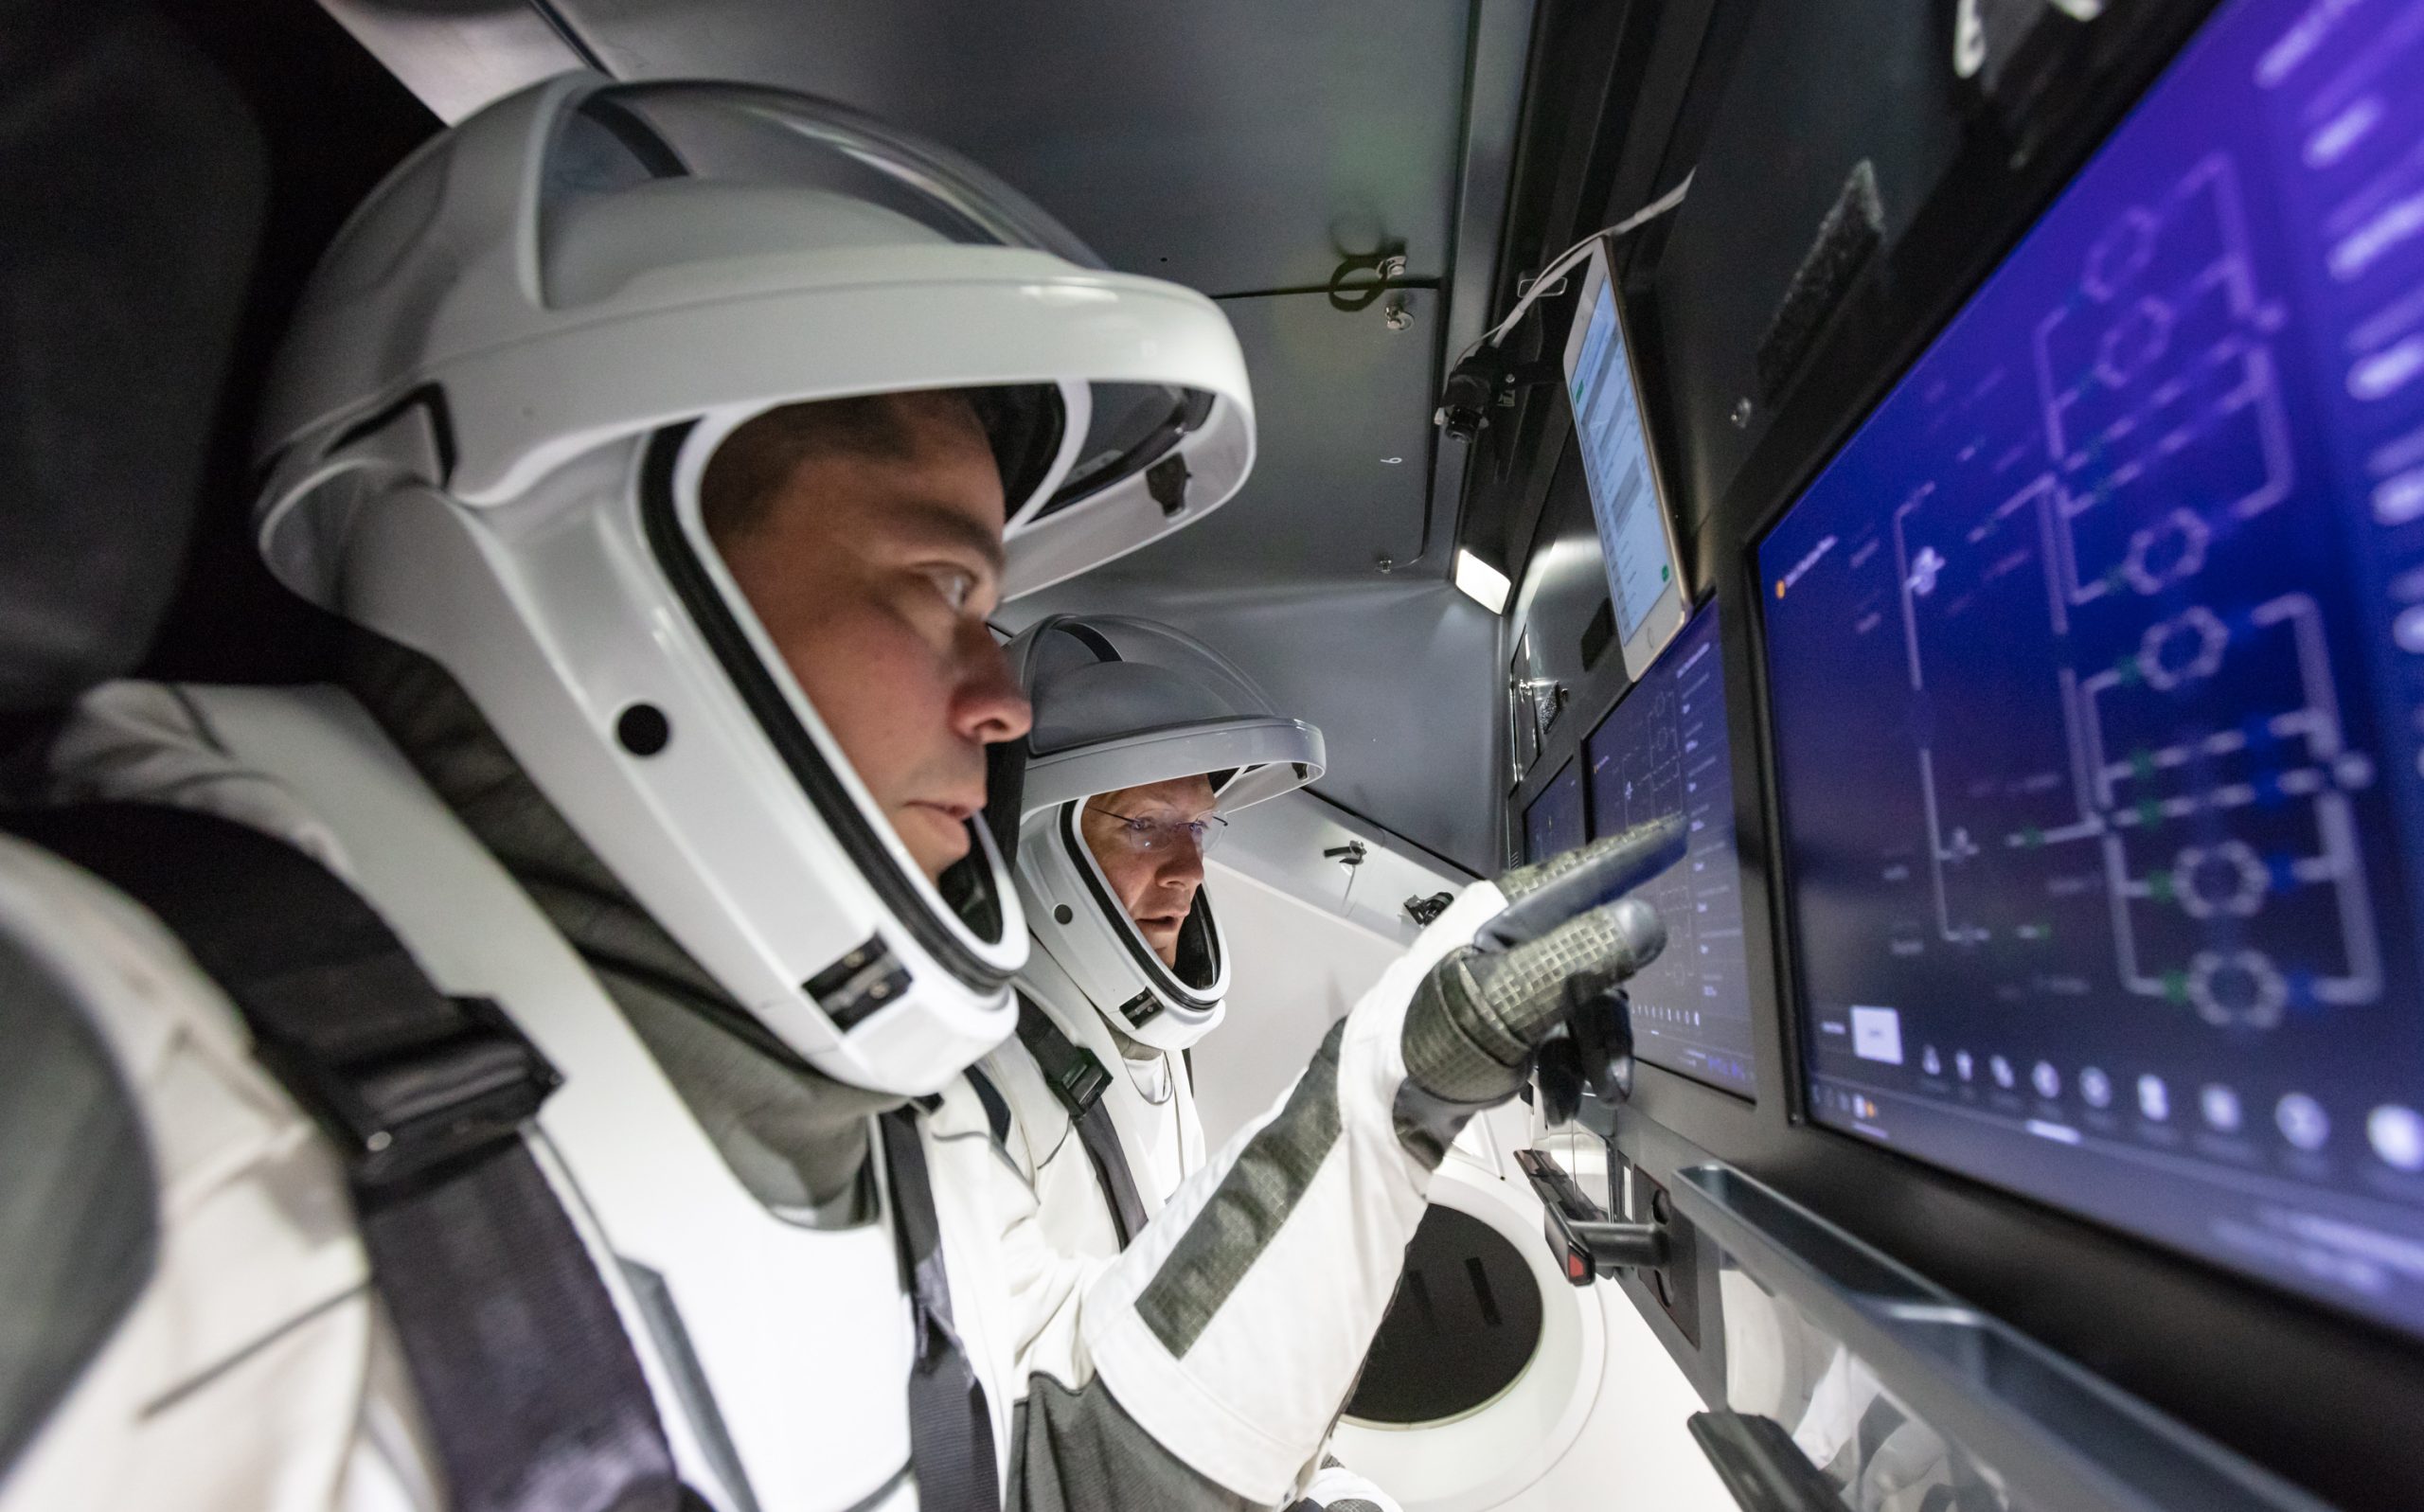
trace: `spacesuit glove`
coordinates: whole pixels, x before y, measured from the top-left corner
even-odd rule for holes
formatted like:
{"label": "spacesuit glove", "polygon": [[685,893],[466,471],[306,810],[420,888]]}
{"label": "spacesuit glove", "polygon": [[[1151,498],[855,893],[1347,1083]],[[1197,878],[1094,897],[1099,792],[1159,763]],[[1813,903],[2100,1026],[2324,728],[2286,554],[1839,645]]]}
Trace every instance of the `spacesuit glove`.
{"label": "spacesuit glove", "polygon": [[1574,1023],[1576,1013],[1624,1013],[1620,985],[1657,957],[1666,940],[1664,925],[1649,903],[1619,896],[1681,859],[1685,833],[1679,820],[1663,819],[1506,876],[1496,885],[1508,906],[1478,929],[1474,944],[1449,949],[1416,985],[1400,1032],[1407,1079],[1397,1109],[1399,1139],[1433,1166],[1467,1116],[1516,1094],[1539,1048],[1566,1031],[1595,1027]]}

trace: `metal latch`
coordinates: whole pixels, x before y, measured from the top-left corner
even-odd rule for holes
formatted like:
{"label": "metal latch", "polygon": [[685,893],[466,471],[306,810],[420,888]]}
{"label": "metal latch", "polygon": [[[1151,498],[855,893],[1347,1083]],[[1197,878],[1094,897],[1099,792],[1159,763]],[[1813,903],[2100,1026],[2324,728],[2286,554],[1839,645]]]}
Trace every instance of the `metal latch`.
{"label": "metal latch", "polygon": [[1661,1225],[1616,1220],[1585,1195],[1555,1158],[1542,1150],[1516,1150],[1515,1160],[1544,1205],[1544,1235],[1570,1284],[1580,1288],[1630,1267],[1654,1271],[1667,1263],[1667,1236]]}

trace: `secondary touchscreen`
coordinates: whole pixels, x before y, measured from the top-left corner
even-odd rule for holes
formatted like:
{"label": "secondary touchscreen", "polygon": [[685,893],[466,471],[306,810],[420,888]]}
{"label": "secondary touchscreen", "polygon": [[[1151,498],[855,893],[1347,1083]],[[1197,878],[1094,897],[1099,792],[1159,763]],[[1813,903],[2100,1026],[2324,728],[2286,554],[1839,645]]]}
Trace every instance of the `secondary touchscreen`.
{"label": "secondary touchscreen", "polygon": [[1757,549],[1811,1110],[1843,1129],[2424,1336],[2424,0],[2361,6],[2244,0],[2226,4]]}
{"label": "secondary touchscreen", "polygon": [[1744,1094],[1754,1092],[1753,1048],[1739,873],[1734,836],[1733,791],[1717,607],[1702,610],[1585,741],[1595,838],[1671,814],[1684,815],[1689,833],[1686,860],[1638,890],[1667,924],[1668,941],[1660,958],[1628,983],[1638,1058]]}
{"label": "secondary touchscreen", "polygon": [[1570,758],[1524,810],[1525,862],[1538,862],[1581,845],[1587,839],[1582,776],[1575,760]]}
{"label": "secondary touchscreen", "polygon": [[1621,642],[1631,642],[1676,575],[1662,502],[1651,469],[1641,413],[1610,281],[1597,279],[1583,343],[1569,378],[1575,422],[1597,530],[1605,557]]}

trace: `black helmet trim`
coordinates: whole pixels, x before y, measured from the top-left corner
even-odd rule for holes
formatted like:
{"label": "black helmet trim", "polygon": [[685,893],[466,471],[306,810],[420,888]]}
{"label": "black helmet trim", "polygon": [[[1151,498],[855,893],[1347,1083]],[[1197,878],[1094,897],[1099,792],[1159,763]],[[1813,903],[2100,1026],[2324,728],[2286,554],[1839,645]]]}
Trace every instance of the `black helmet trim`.
{"label": "black helmet trim", "polygon": [[967,398],[986,434],[1002,482],[1007,517],[1015,517],[1050,474],[1060,451],[1067,425],[1067,413],[1060,390],[1055,383],[973,387],[957,390]]}

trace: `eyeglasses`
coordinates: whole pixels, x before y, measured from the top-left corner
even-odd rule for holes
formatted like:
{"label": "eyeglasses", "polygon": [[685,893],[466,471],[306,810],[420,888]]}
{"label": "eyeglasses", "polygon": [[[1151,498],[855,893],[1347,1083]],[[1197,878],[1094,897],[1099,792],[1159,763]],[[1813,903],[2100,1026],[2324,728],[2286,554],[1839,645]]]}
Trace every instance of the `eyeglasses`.
{"label": "eyeglasses", "polygon": [[1228,827],[1228,821],[1214,814],[1192,820],[1181,820],[1159,816],[1133,816],[1089,805],[1094,811],[1120,821],[1114,831],[1131,849],[1145,853],[1160,853],[1175,846],[1183,835],[1199,855],[1209,854]]}

